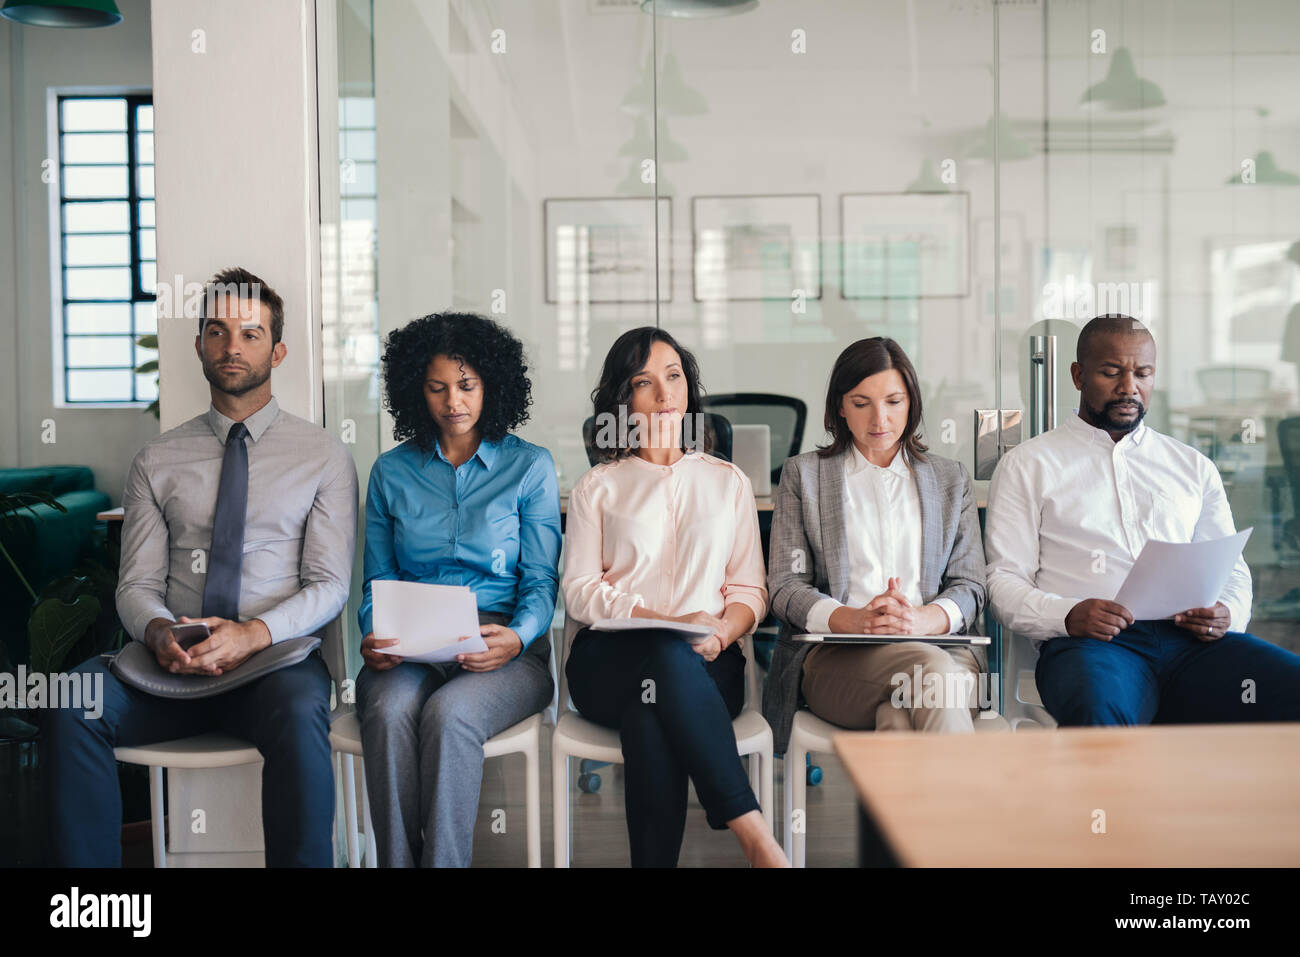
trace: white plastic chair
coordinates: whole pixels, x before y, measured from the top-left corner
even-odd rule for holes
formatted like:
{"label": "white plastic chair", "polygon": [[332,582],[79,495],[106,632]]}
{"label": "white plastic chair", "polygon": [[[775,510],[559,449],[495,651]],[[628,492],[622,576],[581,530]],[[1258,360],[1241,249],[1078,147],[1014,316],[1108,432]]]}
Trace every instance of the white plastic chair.
{"label": "white plastic chair", "polygon": [[[784,848],[793,868],[805,868],[806,836],[808,817],[806,799],[806,756],[810,753],[827,753],[833,750],[831,736],[846,730],[819,717],[808,710],[802,708],[794,716],[790,738],[784,757]],[[992,711],[993,718],[976,717],[973,721],[976,732],[992,732],[1009,731],[1013,728],[1001,714]],[[794,810],[803,810],[803,829],[796,831],[794,827]]]}
{"label": "white plastic chair", "polygon": [[[114,748],[115,758],[122,763],[142,765],[149,767],[151,818],[154,867],[166,868],[169,855],[166,848],[163,812],[164,804],[164,769],[214,769],[262,763],[261,754],[254,745],[244,740],[217,733],[207,733],[148,745]],[[340,622],[337,618],[326,627],[321,650],[326,665],[336,682],[341,673],[338,663],[342,661],[342,646]]]}
{"label": "white plastic chair", "polygon": [[[340,755],[343,762],[343,803],[349,867],[362,867],[358,846],[356,795],[356,776],[362,780],[362,797],[367,839],[364,856],[366,867],[377,867],[377,856],[374,850],[374,830],[370,816],[368,794],[364,785],[364,769],[359,720],[353,709],[337,714],[331,722],[330,742],[332,750]],[[542,724],[541,713],[537,713],[493,736],[484,745],[484,759],[515,753],[524,754],[526,767],[525,790],[527,858],[529,868],[541,868],[540,791],[540,732]]]}
{"label": "white plastic chair", "polygon": [[[564,632],[557,650],[559,716],[552,739],[552,776],[554,831],[554,867],[570,867],[571,850],[569,757],[577,757],[620,764],[624,761],[618,731],[601,726],[580,716],[570,702],[565,665],[574,636],[587,625],[566,616]],[[748,703],[759,700],[758,678],[752,647],[746,647],[746,706],[733,722],[739,755],[748,757],[750,781],[769,829],[773,823],[773,735],[770,727],[759,712],[748,707]]]}
{"label": "white plastic chair", "polygon": [[151,820],[153,844],[153,859],[155,868],[166,868],[168,861],[163,814],[164,804],[164,768],[194,769],[213,769],[261,763],[262,757],[256,747],[243,740],[219,733],[207,733],[199,735],[141,746],[115,748],[115,759],[122,763],[142,765],[149,767]]}

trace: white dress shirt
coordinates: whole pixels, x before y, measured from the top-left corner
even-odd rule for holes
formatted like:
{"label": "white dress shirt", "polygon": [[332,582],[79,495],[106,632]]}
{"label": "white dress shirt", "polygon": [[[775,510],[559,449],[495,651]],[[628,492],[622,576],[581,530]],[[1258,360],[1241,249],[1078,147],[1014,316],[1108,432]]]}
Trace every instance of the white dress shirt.
{"label": "white dress shirt", "polygon": [[[1208,458],[1185,444],[1142,425],[1116,442],[1104,431],[1087,424],[1075,414],[1060,426],[1009,451],[996,468],[989,491],[985,539],[990,603],[1003,626],[1037,641],[1066,635],[1065,617],[1075,604],[1089,598],[1113,599],[1148,539],[1181,543],[1220,538],[1236,532],[1220,476]],[[1249,620],[1252,596],[1251,576],[1243,557],[1239,559],[1219,600],[1230,610],[1232,631],[1244,631]]]}
{"label": "white dress shirt", "polygon": [[670,466],[656,466],[635,455],[590,469],[569,495],[562,585],[567,614],[587,624],[606,618],[628,618],[638,605],[671,617],[700,611],[721,617],[727,604],[744,603],[753,610],[756,626],[766,616],[767,594],[756,507],[749,479],[734,465],[706,454],[691,452]]}
{"label": "white dress shirt", "polygon": [[[871,463],[854,444],[844,466],[844,516],[847,547],[849,586],[847,607],[861,608],[887,590],[888,578],[900,578],[900,590],[915,608],[925,604],[920,590],[921,542],[921,514],[916,482],[901,450],[896,453],[889,466],[882,468]],[[845,605],[828,596],[812,606],[806,623],[809,634],[830,633],[830,618],[833,612]],[[959,630],[964,620],[960,608],[951,599],[939,598],[933,603],[944,609],[949,623],[948,634]]]}

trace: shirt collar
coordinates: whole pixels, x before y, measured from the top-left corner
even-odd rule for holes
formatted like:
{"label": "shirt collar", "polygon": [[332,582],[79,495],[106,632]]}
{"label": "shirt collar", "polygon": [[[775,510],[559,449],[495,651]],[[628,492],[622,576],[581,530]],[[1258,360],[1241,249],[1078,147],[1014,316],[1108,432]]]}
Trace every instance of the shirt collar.
{"label": "shirt collar", "polygon": [[1106,430],[1095,427],[1084,421],[1075,410],[1073,414],[1067,417],[1064,424],[1067,430],[1076,435],[1085,442],[1094,443],[1109,450],[1124,447],[1127,443],[1140,448],[1150,430],[1143,421],[1136,429],[1121,438],[1118,442],[1114,441]]}
{"label": "shirt collar", "polygon": [[[278,416],[280,409],[274,395],[263,407],[242,421],[255,443]],[[222,444],[226,443],[231,427],[235,424],[235,420],[229,418],[210,405],[207,416],[208,422],[214,433]]]}
{"label": "shirt collar", "polygon": [[[477,457],[484,467],[490,471],[496,462],[500,448],[501,442],[481,439],[472,459]],[[440,442],[435,438],[433,450],[422,457],[426,467],[435,457],[449,465],[451,464],[442,452]]]}
{"label": "shirt collar", "polygon": [[861,452],[855,444],[850,442],[851,455],[846,462],[846,473],[853,476],[861,472],[874,470],[885,473],[891,473],[900,477],[909,477],[910,473],[905,457],[905,451],[899,448],[889,466],[883,468],[872,464]]}

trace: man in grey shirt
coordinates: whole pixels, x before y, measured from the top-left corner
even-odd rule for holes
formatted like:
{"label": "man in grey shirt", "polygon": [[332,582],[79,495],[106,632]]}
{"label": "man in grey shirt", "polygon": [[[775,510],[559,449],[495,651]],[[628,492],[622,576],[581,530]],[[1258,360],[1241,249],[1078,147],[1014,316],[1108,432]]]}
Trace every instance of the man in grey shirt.
{"label": "man in grey shirt", "polygon": [[[117,609],[126,631],[153,651],[160,665],[173,673],[215,675],[230,671],[272,643],[318,633],[341,612],[348,596],[354,550],[358,488],[355,466],[343,443],[319,426],[282,411],[271,394],[270,371],[284,360],[282,299],[246,269],[227,269],[208,282],[196,349],[212,394],[210,410],[155,438],[136,455],[127,480]],[[113,747],[154,743],[217,730],[255,743],[263,757],[262,800],[266,859],[268,866],[332,866],[333,777],[328,736],[330,676],[319,654],[314,655],[223,693],[192,700],[157,697],[118,681],[96,657],[75,670],[104,673],[103,713],[96,720],[75,709],[52,710],[47,717],[52,793],[51,844],[56,864],[64,866],[119,866],[121,809]],[[174,623],[206,622],[211,636],[185,650],[171,633]]]}

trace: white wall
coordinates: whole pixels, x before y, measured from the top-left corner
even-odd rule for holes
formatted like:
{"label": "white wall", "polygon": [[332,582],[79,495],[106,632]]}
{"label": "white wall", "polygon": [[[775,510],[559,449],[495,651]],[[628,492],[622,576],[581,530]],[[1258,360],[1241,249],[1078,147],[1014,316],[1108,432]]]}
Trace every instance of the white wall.
{"label": "white wall", "polygon": [[[317,188],[315,4],[310,0],[169,0],[156,8],[153,23],[159,283],[179,275],[183,282],[201,282],[223,266],[242,264],[272,285],[284,297],[286,359],[273,374],[273,391],[284,410],[320,422],[322,414],[318,300],[319,270]],[[184,864],[257,863],[260,859],[260,765],[212,772],[170,772],[169,795],[171,809],[204,808],[210,827],[204,835],[173,828],[170,850],[184,853]],[[194,351],[195,322],[180,315],[160,319],[161,408],[164,428],[178,424],[208,408],[209,392]]]}
{"label": "white wall", "polygon": [[[272,286],[284,298],[286,359],[273,375],[273,389],[282,409],[320,422],[321,388],[317,338],[319,267],[316,159],[315,48],[314,4],[306,0],[170,0],[156,8],[153,22],[159,283],[201,283],[224,266],[243,265]],[[195,323],[178,309],[173,319],[159,315],[162,425],[168,429],[207,409],[210,395],[194,351]]]}
{"label": "white wall", "polygon": [[[5,90],[0,99],[0,285],[0,465],[11,468],[75,463],[93,468],[97,487],[119,504],[126,473],[137,449],[158,431],[158,421],[138,409],[54,408],[53,332],[57,320],[51,298],[49,206],[51,186],[42,183],[42,161],[58,154],[47,138],[47,89],[68,86],[149,89],[151,85],[150,10],[149,0],[119,0],[124,20],[114,27],[89,30],[24,26],[0,18],[0,72]],[[54,420],[54,443],[42,442],[45,420]]]}

